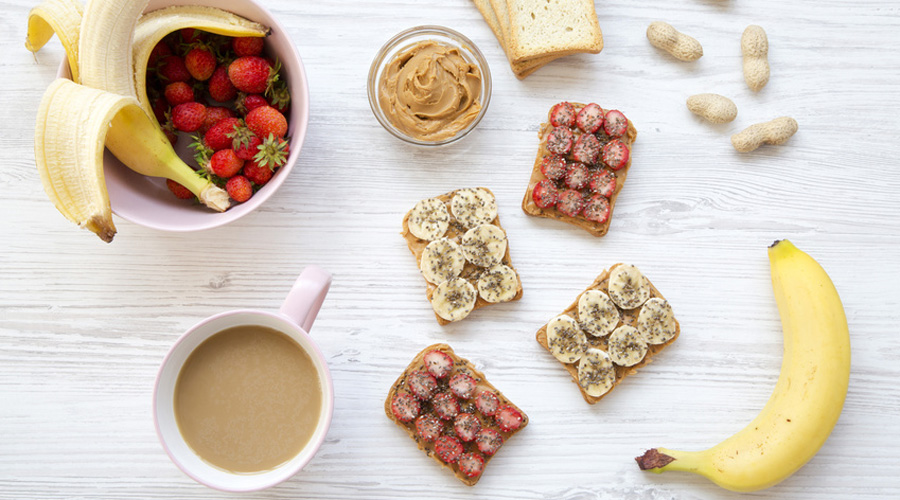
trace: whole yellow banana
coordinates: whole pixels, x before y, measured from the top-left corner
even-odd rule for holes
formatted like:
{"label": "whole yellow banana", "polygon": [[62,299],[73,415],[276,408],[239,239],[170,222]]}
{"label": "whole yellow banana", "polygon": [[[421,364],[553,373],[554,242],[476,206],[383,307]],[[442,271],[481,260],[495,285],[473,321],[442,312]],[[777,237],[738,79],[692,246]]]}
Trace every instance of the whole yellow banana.
{"label": "whole yellow banana", "polygon": [[636,459],[641,468],[659,473],[666,471],[686,471],[702,475],[724,488],[735,491],[755,491],[772,486],[791,476],[814,456],[825,442],[839,418],[848,388],[850,369],[850,343],[848,326],[842,303],[830,278],[817,262],[786,240],[779,240],[768,249],[774,293],[781,317],[784,337],[784,354],[780,376],[770,399],[757,417],[745,428],[714,447],[703,451],[689,452],[660,448],[652,449]]}

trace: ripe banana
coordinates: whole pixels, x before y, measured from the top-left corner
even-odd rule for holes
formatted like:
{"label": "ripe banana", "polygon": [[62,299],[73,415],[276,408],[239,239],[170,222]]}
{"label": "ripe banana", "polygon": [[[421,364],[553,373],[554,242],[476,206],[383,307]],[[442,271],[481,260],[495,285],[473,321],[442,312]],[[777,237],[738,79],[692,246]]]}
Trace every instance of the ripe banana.
{"label": "ripe banana", "polygon": [[688,452],[660,448],[652,449],[636,459],[640,467],[657,473],[677,470],[701,474],[724,488],[735,491],[755,491],[772,486],[792,475],[813,457],[828,438],[841,413],[849,382],[850,364],[850,341],[847,321],[841,301],[831,279],[817,262],[785,239],[775,242],[768,250],[775,298],[779,309],[784,335],[784,355],[780,377],[768,402],[758,416],[744,429],[717,445],[704,451]]}

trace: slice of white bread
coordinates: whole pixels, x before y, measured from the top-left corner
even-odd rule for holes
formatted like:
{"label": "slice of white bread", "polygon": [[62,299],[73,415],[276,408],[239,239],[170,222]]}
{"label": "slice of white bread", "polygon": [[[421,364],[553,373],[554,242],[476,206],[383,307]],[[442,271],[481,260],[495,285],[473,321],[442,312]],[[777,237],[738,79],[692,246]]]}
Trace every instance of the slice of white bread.
{"label": "slice of white bread", "polygon": [[[513,63],[521,62],[539,56],[564,55],[578,52],[599,53],[603,47],[603,40],[593,0],[505,0],[507,5],[509,26],[506,39],[509,58]],[[498,19],[502,13],[497,12]]]}
{"label": "slice of white bread", "polygon": [[[506,41],[506,32],[508,28],[508,17],[505,0],[473,0],[473,2],[489,26],[509,59],[509,52]],[[510,67],[517,78],[522,79],[529,75],[546,64],[562,56],[547,56],[533,58],[516,63],[509,61]],[[498,14],[494,7],[495,3],[502,6],[502,14]]]}

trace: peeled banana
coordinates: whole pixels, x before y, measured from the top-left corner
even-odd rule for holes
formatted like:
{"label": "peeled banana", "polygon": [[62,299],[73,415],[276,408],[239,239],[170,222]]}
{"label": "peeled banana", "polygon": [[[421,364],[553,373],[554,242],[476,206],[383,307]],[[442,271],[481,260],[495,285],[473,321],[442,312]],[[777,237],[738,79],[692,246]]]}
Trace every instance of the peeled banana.
{"label": "peeled banana", "polygon": [[83,5],[77,0],[46,0],[29,11],[25,47],[32,52],[36,52],[46,44],[55,33],[60,40],[66,52],[73,81],[80,82],[78,67],[79,32],[83,14]]}
{"label": "peeled banana", "polygon": [[816,454],[831,433],[841,413],[848,388],[850,369],[850,339],[847,321],[840,298],[830,278],[817,262],[786,240],[775,241],[768,251],[775,299],[781,316],[784,338],[784,352],[781,373],[772,395],[760,413],[747,427],[714,447],[703,451],[689,452],[659,448],[652,449],[636,459],[641,468],[655,472],[686,471],[702,475],[728,490],[746,492],[768,488],[791,476]]}

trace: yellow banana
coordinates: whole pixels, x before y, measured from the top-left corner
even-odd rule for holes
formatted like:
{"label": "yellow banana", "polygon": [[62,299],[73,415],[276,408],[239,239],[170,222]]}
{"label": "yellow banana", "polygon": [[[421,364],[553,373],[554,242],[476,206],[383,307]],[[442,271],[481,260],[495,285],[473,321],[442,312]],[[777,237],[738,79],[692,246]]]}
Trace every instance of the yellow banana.
{"label": "yellow banana", "polygon": [[79,32],[83,14],[83,8],[79,0],[45,0],[40,4],[34,7],[29,13],[25,47],[32,52],[36,52],[46,44],[55,32],[66,52],[72,76],[72,81],[79,82],[78,59]]}
{"label": "yellow banana", "polygon": [[662,448],[652,449],[636,459],[641,468],[655,472],[686,471],[702,475],[724,488],[735,491],[755,491],[775,485],[790,476],[805,464],[817,453],[832,431],[842,410],[849,382],[850,364],[850,341],[847,321],[841,301],[831,279],[817,262],[785,239],[774,243],[768,250],[774,293],[781,317],[784,336],[784,353],[780,377],[768,402],[760,413],[747,427],[714,447],[703,451],[687,452]]}

